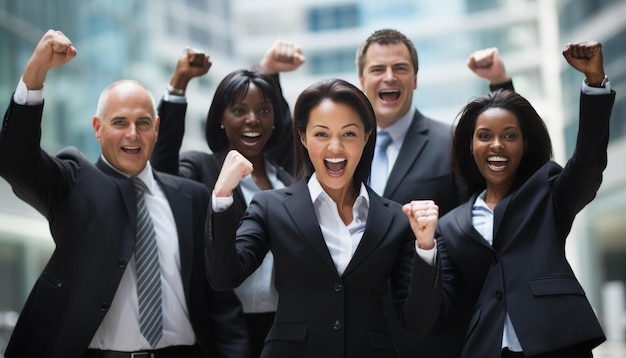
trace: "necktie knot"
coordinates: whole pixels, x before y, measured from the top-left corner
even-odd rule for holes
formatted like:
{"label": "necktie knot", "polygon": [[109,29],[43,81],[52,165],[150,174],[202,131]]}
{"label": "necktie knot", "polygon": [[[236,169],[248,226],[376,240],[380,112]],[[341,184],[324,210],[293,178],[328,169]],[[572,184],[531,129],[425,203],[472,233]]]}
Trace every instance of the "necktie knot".
{"label": "necktie knot", "polygon": [[388,132],[382,131],[378,133],[377,134],[376,144],[377,150],[386,150],[386,148],[390,145],[392,141],[391,137]]}
{"label": "necktie knot", "polygon": [[150,191],[146,184],[140,179],[137,177],[132,177],[131,179],[134,185],[136,193],[146,193],[150,194]]}
{"label": "necktie knot", "polygon": [[371,167],[370,187],[379,194],[383,196],[384,189],[386,185],[387,177],[389,169],[388,166],[388,160],[386,150],[389,145],[392,141],[392,139],[388,132],[382,131],[377,133],[376,144]]}

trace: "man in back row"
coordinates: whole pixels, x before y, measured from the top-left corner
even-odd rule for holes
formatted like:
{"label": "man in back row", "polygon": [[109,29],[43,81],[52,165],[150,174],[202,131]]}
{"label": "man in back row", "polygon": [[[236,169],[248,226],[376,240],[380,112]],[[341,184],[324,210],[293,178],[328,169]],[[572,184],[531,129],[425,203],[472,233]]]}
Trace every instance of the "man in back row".
{"label": "man in back row", "polygon": [[[430,199],[436,201],[441,216],[465,201],[467,197],[465,185],[454,173],[451,156],[451,126],[423,115],[412,103],[414,92],[417,88],[418,58],[414,43],[403,34],[393,29],[380,29],[369,36],[358,49],[356,59],[359,82],[375,111],[377,126],[377,143],[372,168],[370,184],[375,191],[384,197],[402,204],[415,200]],[[386,314],[401,358],[455,358],[459,357],[465,331],[463,323],[453,324],[448,333],[442,336],[416,337],[403,330],[397,319],[391,300],[386,301]],[[495,48],[473,53],[468,65],[478,76],[488,80],[491,90],[502,88],[512,89],[513,85]]]}

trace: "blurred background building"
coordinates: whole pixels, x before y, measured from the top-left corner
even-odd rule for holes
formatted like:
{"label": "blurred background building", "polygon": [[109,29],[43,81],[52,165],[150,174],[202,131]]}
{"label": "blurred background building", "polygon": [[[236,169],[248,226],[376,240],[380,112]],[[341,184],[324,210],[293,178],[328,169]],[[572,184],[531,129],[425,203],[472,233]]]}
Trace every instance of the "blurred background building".
{"label": "blurred background building", "polygon": [[[99,93],[109,83],[122,78],[135,78],[145,83],[158,99],[164,92],[179,56],[186,45],[209,52],[213,66],[206,76],[192,81],[188,89],[187,133],[182,148],[208,150],[203,137],[204,120],[216,85],[229,71],[256,64],[276,39],[288,40],[300,45],[308,61],[299,70],[280,75],[287,101],[293,106],[298,94],[314,81],[327,77],[341,77],[358,85],[355,62],[355,50],[369,34],[380,28],[395,28],[406,34],[416,44],[420,61],[415,104],[424,114],[453,124],[459,109],[472,98],[487,91],[487,85],[466,68],[465,62],[473,51],[488,47],[498,47],[519,92],[531,101],[548,124],[555,150],[555,159],[562,165],[572,152],[577,131],[578,99],[582,75],[568,67],[560,52],[568,41],[597,40],[602,41],[607,73],[617,96],[612,118],[608,168],[596,199],[578,216],[567,244],[568,256],[606,331],[609,341],[597,349],[596,357],[626,357],[626,219],[626,169],[621,162],[626,156],[626,19],[626,0],[441,0],[437,1],[397,0],[376,1],[370,0],[190,0],[178,1],[152,0],[0,0],[0,108],[6,108],[24,67],[36,44],[47,29],[60,29],[71,39],[78,50],[78,57],[68,65],[50,72],[46,82],[42,145],[51,154],[68,145],[76,146],[95,160],[100,151],[90,126]],[[16,198],[7,183],[0,178],[0,352],[4,351],[4,344],[29,291],[54,249],[45,218]]]}

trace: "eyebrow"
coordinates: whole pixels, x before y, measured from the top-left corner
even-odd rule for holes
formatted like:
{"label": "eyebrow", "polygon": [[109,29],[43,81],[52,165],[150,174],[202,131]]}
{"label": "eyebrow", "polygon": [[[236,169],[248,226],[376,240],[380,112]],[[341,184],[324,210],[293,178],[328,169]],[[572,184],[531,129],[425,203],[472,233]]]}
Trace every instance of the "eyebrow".
{"label": "eyebrow", "polygon": [[[324,125],[318,124],[316,125],[314,125],[313,128],[319,127],[325,129],[330,129],[329,127]],[[351,123],[342,127],[341,129],[344,129],[351,126],[355,126],[357,127],[359,126],[355,123]]]}

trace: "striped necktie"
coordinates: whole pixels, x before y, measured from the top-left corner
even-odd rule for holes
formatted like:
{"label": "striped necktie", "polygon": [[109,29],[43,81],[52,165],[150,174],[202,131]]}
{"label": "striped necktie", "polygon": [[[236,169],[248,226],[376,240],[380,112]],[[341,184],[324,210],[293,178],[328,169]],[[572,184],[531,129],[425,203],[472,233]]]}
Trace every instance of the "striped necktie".
{"label": "striped necktie", "polygon": [[136,268],[137,278],[137,290],[139,310],[139,319],[140,331],[150,344],[154,348],[162,336],[162,329],[161,279],[156,237],[152,221],[144,200],[144,193],[149,191],[146,185],[138,178],[132,178],[135,188],[137,208],[137,229],[135,249]]}

